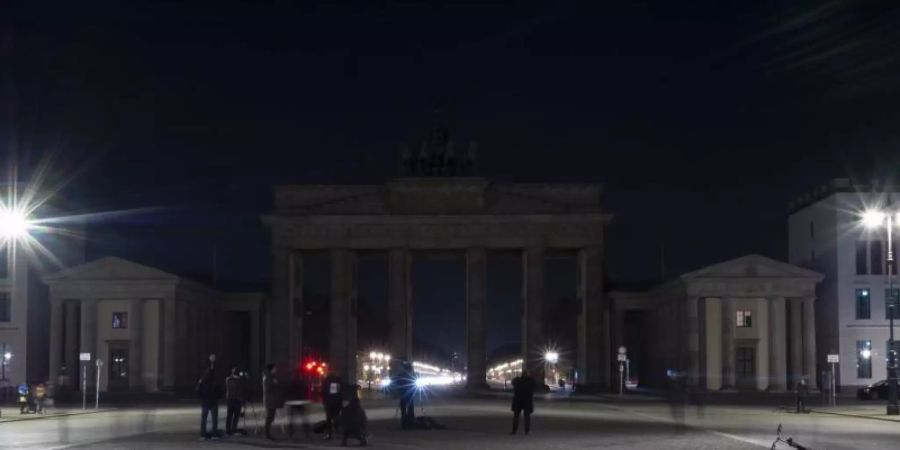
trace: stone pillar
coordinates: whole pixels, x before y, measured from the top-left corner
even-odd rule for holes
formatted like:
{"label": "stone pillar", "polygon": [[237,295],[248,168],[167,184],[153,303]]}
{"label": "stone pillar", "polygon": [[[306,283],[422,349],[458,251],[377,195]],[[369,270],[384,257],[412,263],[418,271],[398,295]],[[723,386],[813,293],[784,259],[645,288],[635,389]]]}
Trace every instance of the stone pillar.
{"label": "stone pillar", "polygon": [[787,326],[786,321],[786,305],[784,297],[773,297],[768,299],[769,319],[769,391],[783,391],[787,389],[787,379],[786,356],[787,351],[786,330]]}
{"label": "stone pillar", "polygon": [[291,320],[289,330],[290,341],[289,356],[289,367],[294,368],[298,368],[302,364],[303,340],[304,301],[303,294],[303,262],[302,255],[295,252],[290,255],[289,262],[289,297],[291,300],[289,306]]}
{"label": "stone pillar", "polygon": [[131,338],[130,343],[129,360],[129,389],[143,392],[144,387],[143,380],[143,303],[141,299],[131,299],[129,303],[129,312],[128,323]]}
{"label": "stone pillar", "polygon": [[176,387],[177,343],[176,327],[177,321],[177,305],[174,292],[162,300],[162,312],[163,320],[160,329],[162,336],[162,365],[161,369],[162,375],[162,383],[163,389],[171,391]]}
{"label": "stone pillar", "polygon": [[803,358],[802,309],[802,299],[788,299],[790,310],[790,337],[789,342],[790,355],[788,367],[789,367],[789,377],[790,387],[794,388],[804,374],[803,369]]}
{"label": "stone pillar", "polygon": [[544,249],[540,247],[527,248],[523,253],[523,316],[522,331],[523,335],[522,348],[523,366],[529,370],[530,374],[540,386],[544,383],[544,363],[543,356],[546,344],[544,340],[542,311],[543,313]]}
{"label": "stone pillar", "polygon": [[815,334],[815,297],[807,297],[803,299],[803,326],[804,372],[810,390],[818,390],[816,349]]}
{"label": "stone pillar", "polygon": [[353,251],[345,249],[332,249],[331,254],[331,291],[332,299],[330,307],[330,366],[333,373],[342,377],[346,383],[356,379],[356,296],[356,256]]}
{"label": "stone pillar", "polygon": [[[97,310],[96,303],[96,299],[83,299],[81,302],[81,318],[80,353],[91,353],[92,361],[88,362],[87,377],[87,385],[90,391],[96,385],[94,372],[95,368],[94,362],[99,356],[96,352]],[[79,367],[79,373],[81,373],[81,368]]]}
{"label": "stone pillar", "polygon": [[76,386],[80,376],[78,356],[79,344],[79,333],[78,318],[80,314],[79,309],[79,302],[74,300],[69,300],[64,302],[64,317],[65,327],[64,350],[64,363],[66,367],[66,374],[70,387]]}
{"label": "stone pillar", "polygon": [[734,298],[722,298],[722,350],[721,355],[722,377],[722,389],[732,389],[736,387],[735,378],[735,339],[736,317],[736,302]]}
{"label": "stone pillar", "polygon": [[268,354],[269,362],[279,365],[290,364],[290,350],[291,340],[290,331],[291,327],[290,292],[290,254],[287,249],[275,248],[272,255],[272,293],[267,310],[269,317],[268,344]]}
{"label": "stone pillar", "polygon": [[687,297],[684,310],[686,323],[685,331],[686,335],[686,359],[685,366],[687,370],[687,382],[689,386],[699,386],[701,381],[699,356],[700,344],[700,331],[698,303],[702,300],[696,297]]}
{"label": "stone pillar", "polygon": [[61,300],[51,297],[50,302],[49,339],[49,389],[52,396],[55,392],[62,363],[63,341],[63,304]]}
{"label": "stone pillar", "polygon": [[485,331],[486,321],[486,252],[484,248],[471,248],[466,250],[466,289],[467,299],[466,308],[467,326],[466,330],[467,344],[467,389],[473,389],[486,388],[486,335]]}
{"label": "stone pillar", "polygon": [[388,254],[389,264],[389,299],[390,321],[390,340],[392,360],[396,363],[404,360],[411,361],[412,355],[412,329],[411,278],[410,274],[411,258],[408,249],[391,249]]}
{"label": "stone pillar", "polygon": [[581,306],[581,316],[578,348],[579,360],[577,365],[581,384],[589,386],[593,389],[607,389],[611,387],[610,380],[611,371],[609,316],[604,300],[603,289],[602,254],[599,246],[581,248],[578,253],[577,290]]}

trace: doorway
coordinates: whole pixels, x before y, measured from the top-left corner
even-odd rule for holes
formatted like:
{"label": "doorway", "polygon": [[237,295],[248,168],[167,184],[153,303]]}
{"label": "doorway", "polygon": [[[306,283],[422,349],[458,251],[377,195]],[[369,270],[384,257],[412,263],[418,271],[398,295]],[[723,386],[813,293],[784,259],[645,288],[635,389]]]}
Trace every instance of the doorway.
{"label": "doorway", "polygon": [[751,347],[738,347],[735,349],[736,367],[736,383],[738,389],[747,390],[756,390],[755,348]]}
{"label": "doorway", "polygon": [[129,374],[129,351],[127,347],[117,346],[110,345],[108,359],[108,382],[107,391],[126,391],[128,388]]}

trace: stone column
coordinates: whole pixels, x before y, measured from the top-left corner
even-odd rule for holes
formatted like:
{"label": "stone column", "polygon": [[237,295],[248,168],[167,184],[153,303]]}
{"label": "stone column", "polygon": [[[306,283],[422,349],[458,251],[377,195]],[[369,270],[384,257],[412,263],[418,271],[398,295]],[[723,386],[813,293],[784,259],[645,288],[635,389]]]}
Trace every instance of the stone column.
{"label": "stone column", "polygon": [[486,252],[484,248],[469,248],[466,252],[466,285],[467,301],[466,308],[467,326],[466,330],[467,344],[467,389],[478,389],[486,387],[486,336],[485,332],[486,318]]}
{"label": "stone column", "polygon": [[772,297],[768,299],[769,319],[769,391],[783,391],[787,389],[787,379],[786,356],[787,349],[786,334],[786,306],[784,297]]}
{"label": "stone column", "polygon": [[64,350],[64,361],[66,368],[66,374],[69,381],[69,387],[73,387],[77,385],[80,377],[78,356],[79,342],[79,335],[80,331],[78,326],[79,308],[79,302],[74,300],[69,300],[64,302],[64,317],[65,327]]}
{"label": "stone column", "polygon": [[790,310],[790,337],[789,342],[790,355],[788,367],[789,367],[789,380],[791,389],[795,386],[803,375],[803,361],[802,306],[802,299],[788,299]]}
{"label": "stone column", "polygon": [[545,343],[544,339],[542,315],[543,307],[544,249],[540,247],[527,248],[523,253],[523,320],[522,327],[523,339],[522,343],[523,367],[527,367],[532,377],[540,386],[544,381],[544,365],[543,356]]}
{"label": "stone column", "polygon": [[129,380],[129,386],[131,390],[142,391],[144,387],[143,380],[143,303],[141,299],[131,299],[129,303],[129,312],[128,323],[131,339],[130,343]]}
{"label": "stone column", "polygon": [[59,377],[63,347],[63,304],[61,300],[51,297],[50,302],[49,339],[49,390],[52,396],[57,388],[57,384]]}
{"label": "stone column", "polygon": [[356,275],[356,256],[353,251],[345,249],[332,249],[331,254],[331,291],[332,299],[330,307],[330,352],[331,370],[348,382],[356,379]]}
{"label": "stone column", "polygon": [[289,307],[291,320],[289,330],[290,339],[289,358],[290,363],[289,367],[296,368],[302,364],[303,338],[304,302],[303,293],[303,262],[302,255],[296,252],[291,254],[289,261],[290,272],[289,285],[290,299],[291,299]]}
{"label": "stone column", "polygon": [[722,351],[721,355],[722,375],[722,389],[732,389],[736,387],[735,378],[735,339],[736,317],[736,302],[734,298],[722,298]]}
{"label": "stone column", "polygon": [[163,320],[160,329],[162,336],[162,365],[161,369],[162,375],[162,385],[165,390],[171,391],[176,387],[177,343],[176,327],[177,321],[177,305],[174,293],[172,293],[163,299],[162,304],[162,312]]}
{"label": "stone column", "polygon": [[803,299],[803,338],[804,360],[804,374],[806,377],[809,389],[814,390],[818,390],[815,332],[815,297],[807,297]]}
{"label": "stone column", "polygon": [[[99,356],[96,352],[97,310],[96,303],[96,299],[83,299],[81,302],[81,318],[80,353],[91,353],[92,361],[88,362],[87,377],[87,385],[90,391],[95,385],[95,378],[94,373],[95,367],[94,362]],[[79,367],[79,373],[81,373],[81,368]]]}
{"label": "stone column", "polygon": [[577,277],[577,291],[581,305],[581,317],[578,350],[579,357],[578,368],[581,383],[595,390],[610,388],[611,363],[610,348],[609,316],[604,299],[603,290],[602,254],[599,246],[591,246],[580,249],[577,256],[578,260]]}
{"label": "stone column", "polygon": [[686,335],[686,357],[687,381],[689,386],[699,386],[701,381],[700,370],[699,354],[700,346],[700,331],[698,304],[701,300],[696,297],[687,297],[684,310],[686,323],[685,331]]}
{"label": "stone column", "polygon": [[[291,327],[290,292],[290,254],[287,249],[275,248],[272,255],[272,293],[267,310],[269,317],[268,344],[268,354],[269,362],[280,365],[289,364],[291,339],[290,332]],[[284,370],[289,368],[281,366]]]}
{"label": "stone column", "polygon": [[389,287],[390,329],[390,340],[392,360],[397,363],[403,360],[411,361],[412,355],[412,336],[411,279],[410,273],[411,259],[410,252],[406,249],[391,249],[388,254],[389,264]]}

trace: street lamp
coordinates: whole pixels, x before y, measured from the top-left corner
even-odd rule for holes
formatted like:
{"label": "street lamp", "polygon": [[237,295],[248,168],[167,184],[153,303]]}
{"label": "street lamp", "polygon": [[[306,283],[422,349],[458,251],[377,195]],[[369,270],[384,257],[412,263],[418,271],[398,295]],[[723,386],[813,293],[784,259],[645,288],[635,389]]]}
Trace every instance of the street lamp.
{"label": "street lamp", "polygon": [[545,360],[548,362],[552,364],[556,364],[559,360],[559,356],[558,352],[554,351],[547,351],[545,355]]}
{"label": "street lamp", "polygon": [[889,313],[889,354],[887,371],[888,401],[886,411],[887,415],[900,415],[900,407],[898,407],[897,363],[894,348],[894,317],[896,313],[896,306],[897,300],[894,295],[893,282],[894,262],[892,238],[895,215],[900,219],[900,215],[893,211],[885,211],[874,209],[869,209],[862,214],[862,224],[869,229],[875,229],[885,226],[887,237],[887,255],[886,259],[887,265],[888,289],[887,291],[890,299],[888,303]]}

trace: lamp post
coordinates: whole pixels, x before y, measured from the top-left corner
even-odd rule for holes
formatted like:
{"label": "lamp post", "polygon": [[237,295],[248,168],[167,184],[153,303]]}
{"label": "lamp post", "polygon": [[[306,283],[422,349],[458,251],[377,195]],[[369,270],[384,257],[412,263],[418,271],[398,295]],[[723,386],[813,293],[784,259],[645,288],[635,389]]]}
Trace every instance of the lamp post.
{"label": "lamp post", "polygon": [[888,399],[886,410],[887,415],[900,415],[900,407],[898,407],[897,362],[894,347],[894,317],[896,313],[897,300],[894,294],[893,283],[894,261],[892,239],[895,211],[889,209],[887,212],[879,210],[868,210],[863,215],[863,223],[867,228],[874,229],[884,225],[886,229],[887,245],[887,255],[886,259],[888,283],[887,295],[889,296],[888,308],[889,324],[889,343],[887,373]]}

